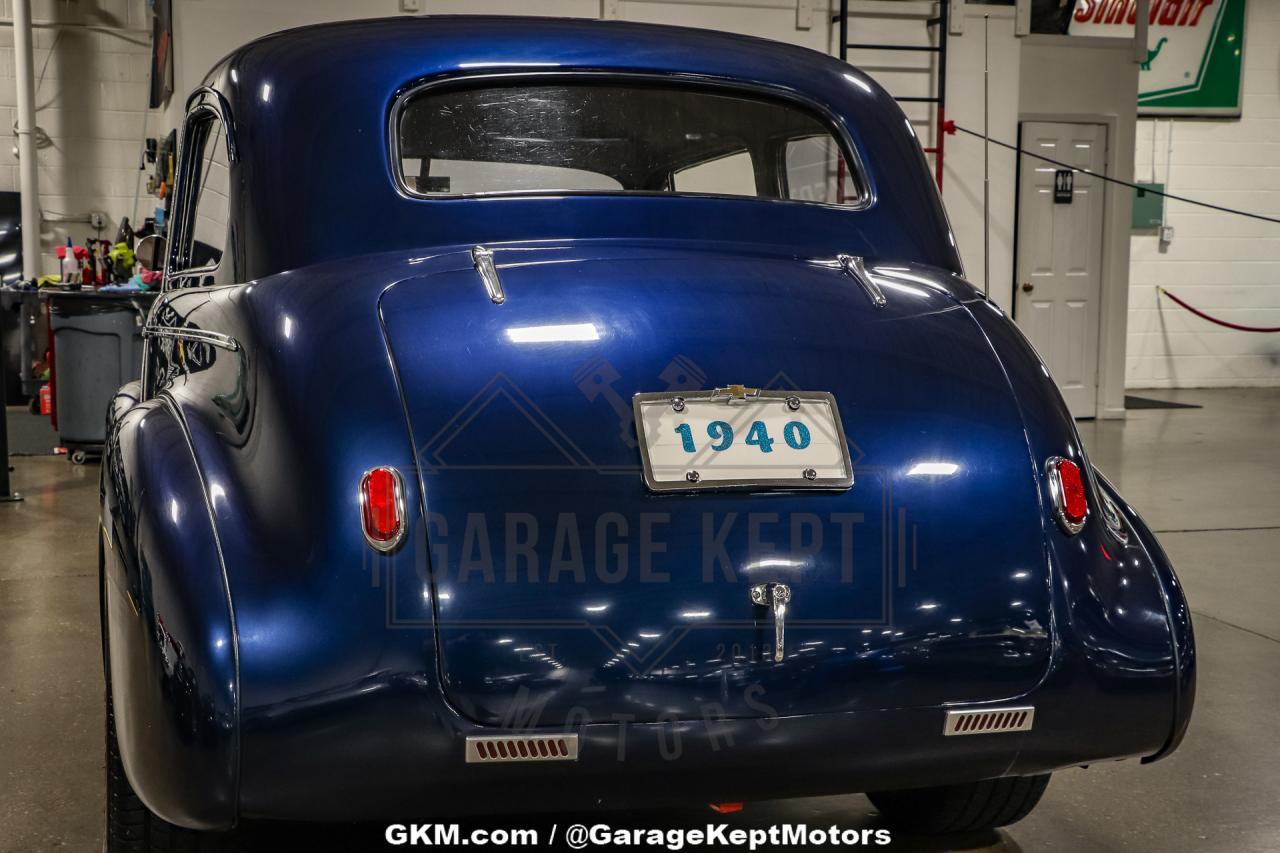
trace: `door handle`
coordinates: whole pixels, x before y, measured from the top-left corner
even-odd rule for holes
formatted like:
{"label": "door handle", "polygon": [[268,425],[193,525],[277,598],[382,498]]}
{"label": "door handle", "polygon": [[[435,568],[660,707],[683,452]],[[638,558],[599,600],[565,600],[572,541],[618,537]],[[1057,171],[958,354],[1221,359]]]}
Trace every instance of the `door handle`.
{"label": "door handle", "polygon": [[791,592],[787,584],[777,583],[754,584],[750,590],[751,600],[754,605],[771,608],[775,629],[774,662],[782,662],[784,655],[786,610],[791,598]]}
{"label": "door handle", "polygon": [[1021,284],[1021,288],[1023,292],[1030,292],[1034,290],[1034,285],[1031,281],[1026,281]]}

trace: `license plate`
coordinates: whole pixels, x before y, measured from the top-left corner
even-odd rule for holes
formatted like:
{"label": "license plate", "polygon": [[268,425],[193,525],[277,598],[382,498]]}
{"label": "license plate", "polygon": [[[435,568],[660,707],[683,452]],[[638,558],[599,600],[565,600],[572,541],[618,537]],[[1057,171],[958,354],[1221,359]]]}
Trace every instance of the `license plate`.
{"label": "license plate", "polygon": [[834,397],[826,392],[773,391],[732,386],[713,391],[680,393],[639,393],[632,398],[646,484],[653,491],[687,491],[707,489],[806,489],[844,490],[852,487],[853,475],[847,444]]}

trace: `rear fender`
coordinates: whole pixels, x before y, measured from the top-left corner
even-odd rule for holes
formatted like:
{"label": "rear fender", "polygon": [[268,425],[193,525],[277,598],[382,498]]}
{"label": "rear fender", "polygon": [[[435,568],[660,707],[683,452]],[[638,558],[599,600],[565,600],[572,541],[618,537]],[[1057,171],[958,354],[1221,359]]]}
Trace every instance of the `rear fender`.
{"label": "rear fender", "polygon": [[[1104,494],[1119,506],[1124,504],[1090,464],[1068,408],[1040,357],[1008,316],[992,303],[976,300],[968,304],[1001,359],[1020,408],[1044,506],[1043,518],[1054,578],[1055,665],[1044,686],[1044,709],[1037,703],[1037,725],[1066,725],[1069,718],[1097,718],[1091,729],[1099,734],[1090,743],[1099,758],[1126,755],[1155,756],[1168,751],[1169,732],[1178,728],[1180,697],[1188,692],[1180,645],[1189,642],[1189,619],[1170,605],[1181,598],[1166,559],[1135,512],[1121,508],[1135,535],[1125,544],[1107,529],[1101,509]],[[1072,459],[1083,471],[1091,515],[1082,532],[1068,536],[1053,522],[1043,465],[1051,455]],[[1046,765],[1080,763],[1079,754],[1023,756],[1021,760],[1041,760]]]}
{"label": "rear fender", "polygon": [[1160,585],[1172,638],[1177,677],[1174,694],[1173,721],[1168,739],[1159,751],[1144,758],[1144,763],[1160,760],[1173,752],[1180,744],[1187,730],[1194,706],[1196,687],[1196,649],[1189,605],[1172,564],[1156,538],[1142,518],[1119,494],[1111,483],[1098,473],[1096,480],[1099,487],[1112,501],[1139,547],[1145,553],[1146,559]]}
{"label": "rear fender", "polygon": [[169,822],[192,828],[215,829],[233,826],[236,815],[238,756],[236,635],[218,543],[210,518],[206,493],[183,425],[173,408],[162,398],[138,404],[117,396],[104,459],[102,535],[102,607],[108,683],[114,705],[117,735],[127,778],[148,808]]}

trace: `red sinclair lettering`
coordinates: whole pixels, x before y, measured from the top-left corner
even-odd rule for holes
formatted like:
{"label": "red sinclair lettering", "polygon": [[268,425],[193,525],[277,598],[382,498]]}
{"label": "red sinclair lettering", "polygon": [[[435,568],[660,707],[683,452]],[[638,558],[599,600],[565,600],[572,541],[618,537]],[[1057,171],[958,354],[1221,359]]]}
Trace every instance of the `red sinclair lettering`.
{"label": "red sinclair lettering", "polygon": [[[1204,11],[1214,4],[1215,0],[1151,0],[1148,23],[1166,26],[1197,26]],[[1112,24],[1135,24],[1137,0],[1079,0],[1074,15],[1074,20],[1081,23]]]}

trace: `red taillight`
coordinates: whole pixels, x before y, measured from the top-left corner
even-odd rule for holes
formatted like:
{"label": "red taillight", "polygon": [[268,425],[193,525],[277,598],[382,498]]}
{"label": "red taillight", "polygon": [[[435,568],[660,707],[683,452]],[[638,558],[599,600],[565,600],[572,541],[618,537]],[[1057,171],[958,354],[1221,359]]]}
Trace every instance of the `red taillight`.
{"label": "red taillight", "polygon": [[1046,464],[1046,472],[1059,524],[1068,534],[1075,534],[1081,530],[1088,515],[1088,504],[1081,472],[1078,466],[1072,461],[1058,457],[1051,457]]}
{"label": "red taillight", "polygon": [[740,802],[732,802],[728,803],[716,803],[708,804],[711,809],[719,814],[730,814],[740,812],[744,809],[744,804]]}
{"label": "red taillight", "polygon": [[397,546],[404,532],[404,503],[402,482],[399,474],[394,468],[380,467],[368,471],[360,482],[360,498],[363,530],[367,540],[374,548],[387,552]]}

